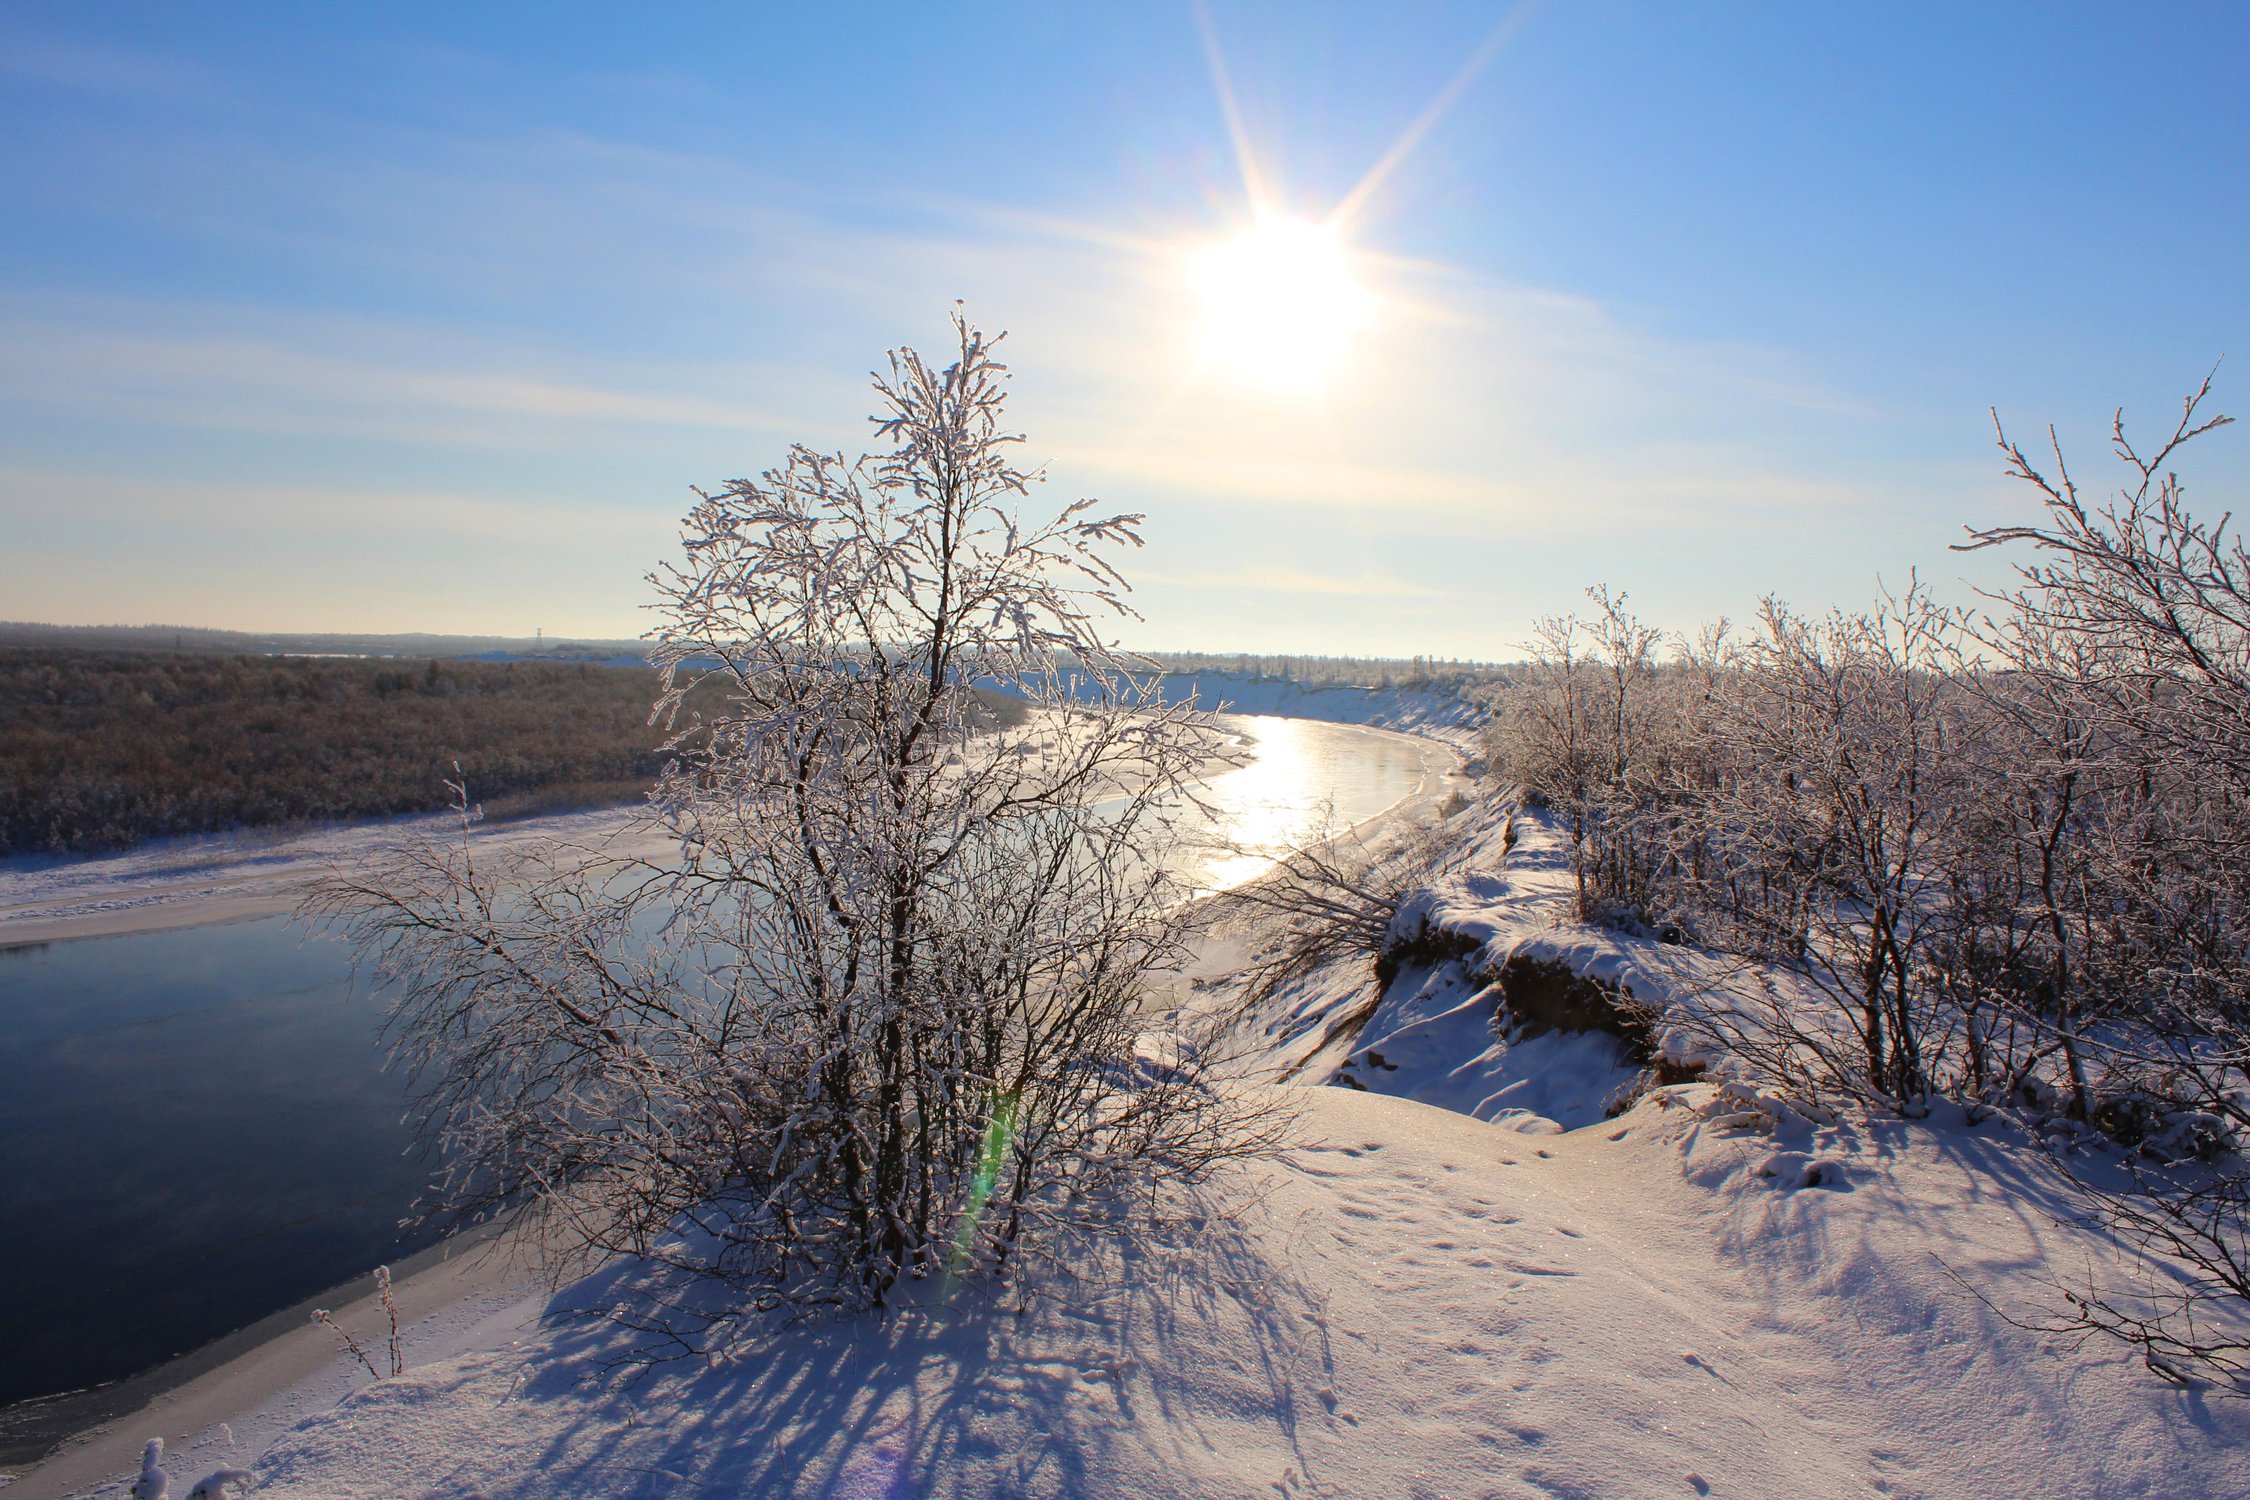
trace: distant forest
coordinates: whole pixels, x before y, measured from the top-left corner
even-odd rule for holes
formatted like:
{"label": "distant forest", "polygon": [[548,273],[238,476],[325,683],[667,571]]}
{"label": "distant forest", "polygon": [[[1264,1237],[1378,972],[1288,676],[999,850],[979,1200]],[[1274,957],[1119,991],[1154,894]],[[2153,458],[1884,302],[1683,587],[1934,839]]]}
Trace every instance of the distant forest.
{"label": "distant forest", "polygon": [[322,656],[397,656],[419,658],[552,656],[570,660],[612,660],[645,656],[647,644],[639,640],[539,637],[509,637],[419,633],[247,632],[175,625],[112,625],[76,626],[0,621],[0,648],[62,647],[119,651],[183,651],[260,656],[279,654]]}
{"label": "distant forest", "polygon": [[0,648],[0,853],[91,853],[164,836],[296,822],[359,819],[434,810],[444,807],[457,760],[473,797],[494,817],[629,801],[647,790],[660,767],[659,736],[646,722],[657,684],[653,671],[564,663],[318,659],[170,652]]}
{"label": "distant forest", "polygon": [[[631,801],[646,792],[660,768],[659,735],[646,722],[657,682],[652,670],[612,664],[645,648],[630,642],[547,642],[536,660],[446,659],[438,645],[528,649],[534,642],[452,637],[253,636],[169,627],[64,627],[0,624],[0,854],[95,854],[156,838],[257,826],[374,818],[442,809],[457,761],[472,795],[492,819]],[[1491,666],[1449,661],[1176,653],[1155,658],[1164,670],[1288,678],[1312,687],[1346,685],[1467,695],[1500,677]],[[354,650],[400,651],[428,642],[432,655],[345,656]],[[308,647],[338,656],[265,654]]]}
{"label": "distant forest", "polygon": [[1150,657],[1163,671],[1178,673],[1227,673],[1250,679],[1283,679],[1311,688],[1346,686],[1373,689],[1431,693],[1440,696],[1471,696],[1483,688],[1508,681],[1508,669],[1489,663],[1419,656],[1404,659],[1292,654],[1157,652]]}

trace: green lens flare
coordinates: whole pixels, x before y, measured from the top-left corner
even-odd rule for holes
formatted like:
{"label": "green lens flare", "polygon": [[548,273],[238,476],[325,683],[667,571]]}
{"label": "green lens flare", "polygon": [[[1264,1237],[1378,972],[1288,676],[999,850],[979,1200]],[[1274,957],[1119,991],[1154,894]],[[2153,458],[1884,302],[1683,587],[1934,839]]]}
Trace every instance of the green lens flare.
{"label": "green lens flare", "polygon": [[1017,1126],[1020,1103],[1018,1095],[1012,1092],[999,1095],[994,1102],[969,1195],[957,1234],[947,1276],[946,1296],[950,1299],[953,1287],[970,1263],[983,1214],[1010,1150]]}

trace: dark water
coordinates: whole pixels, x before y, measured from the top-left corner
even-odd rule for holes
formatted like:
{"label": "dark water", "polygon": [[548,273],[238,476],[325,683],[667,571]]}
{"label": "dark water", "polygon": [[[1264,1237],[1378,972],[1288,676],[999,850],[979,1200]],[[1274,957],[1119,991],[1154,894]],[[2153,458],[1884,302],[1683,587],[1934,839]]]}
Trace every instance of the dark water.
{"label": "dark water", "polygon": [[[382,1070],[379,997],[353,991],[342,946],[316,940],[281,917],[160,933],[0,950],[0,1362],[0,1406],[125,1378],[408,1254],[437,1237],[396,1227],[426,1179],[412,1156],[403,1082]],[[1412,791],[1422,776],[1421,750],[1396,738],[1340,726],[1265,718],[1226,721],[1256,739],[1256,759],[1208,786],[1221,829],[1247,849],[1271,851],[1375,814]],[[1218,889],[1255,874],[1267,860],[1249,851],[1211,858],[1194,872],[1197,885]],[[0,1414],[0,1444],[69,1424],[66,1412]]]}
{"label": "dark water", "polygon": [[0,951],[0,1223],[0,1404],[122,1378],[431,1242],[430,1230],[402,1236],[396,1225],[424,1178],[407,1152],[403,1084],[380,1069],[379,999],[352,993],[341,947],[306,941],[280,917],[204,928]]}

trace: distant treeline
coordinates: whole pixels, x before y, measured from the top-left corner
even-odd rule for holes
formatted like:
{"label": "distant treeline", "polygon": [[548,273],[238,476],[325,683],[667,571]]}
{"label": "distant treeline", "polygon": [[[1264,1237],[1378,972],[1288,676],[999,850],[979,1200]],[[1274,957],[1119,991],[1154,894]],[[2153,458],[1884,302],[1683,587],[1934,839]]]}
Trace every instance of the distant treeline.
{"label": "distant treeline", "polygon": [[[178,649],[132,650],[0,645],[0,854],[100,852],[160,837],[278,824],[365,819],[441,809],[457,762],[473,796],[492,818],[625,802],[645,794],[661,767],[660,735],[646,724],[657,681],[653,670],[567,661],[316,657],[220,652],[208,632],[184,631]],[[1437,661],[1184,653],[1159,658],[1166,670],[1228,672],[1304,683],[1463,693],[1497,676],[1488,665]],[[990,711],[1013,717],[1022,709],[982,694]]]}
{"label": "distant treeline", "polygon": [[653,670],[539,662],[333,660],[235,655],[0,648],[0,853],[100,851],[156,837],[301,821],[359,819],[442,809],[457,761],[473,796],[494,816],[630,800],[646,791],[660,767],[659,734],[646,723],[656,686]]}
{"label": "distant treeline", "polygon": [[552,656],[569,660],[635,657],[645,654],[647,643],[635,640],[561,639],[551,636],[529,638],[419,633],[246,632],[177,625],[117,625],[75,626],[0,621],[0,647],[57,647],[119,651],[183,651],[259,655],[274,654],[427,658]]}
{"label": "distant treeline", "polygon": [[1420,656],[1398,659],[1292,654],[1160,652],[1149,654],[1163,671],[1184,673],[1229,673],[1251,679],[1284,680],[1312,688],[1339,686],[1458,695],[1506,680],[1506,672],[1495,664]]}

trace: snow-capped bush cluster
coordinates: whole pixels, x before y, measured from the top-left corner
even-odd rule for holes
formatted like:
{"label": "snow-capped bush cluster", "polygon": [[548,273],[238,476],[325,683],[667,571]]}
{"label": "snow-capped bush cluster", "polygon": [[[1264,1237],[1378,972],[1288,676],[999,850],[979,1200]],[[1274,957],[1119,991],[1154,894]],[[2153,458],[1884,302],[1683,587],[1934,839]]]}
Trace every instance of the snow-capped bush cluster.
{"label": "snow-capped bush cluster", "polygon": [[[144,1446],[140,1472],[127,1491],[131,1500],[172,1500],[170,1474],[162,1467],[163,1439],[151,1439]],[[235,1500],[255,1485],[255,1475],[238,1468],[222,1467],[195,1483],[186,1500]]]}
{"label": "snow-capped bush cluster", "polygon": [[[2051,479],[2002,434],[2008,469],[2040,496],[2043,524],[1971,532],[1967,547],[2028,546],[2016,588],[1977,611],[1942,608],[1918,582],[1865,612],[1806,618],[1770,596],[1747,632],[1714,627],[1672,649],[1608,590],[1592,590],[1592,614],[1544,621],[1534,662],[1495,694],[1486,747],[1493,768],[1550,811],[1566,842],[1576,917],[1732,966],[1723,976],[1704,961],[1703,1003],[1667,1018],[1667,1052],[1728,1061],[1806,1097],[1851,1095],[1918,1115],[1939,1101],[2054,1111],[2138,1150],[2139,1193],[2094,1195],[2094,1207],[2133,1238],[2190,1264],[2215,1296],[2250,1299],[2250,758],[2250,557],[2241,541],[2189,514],[2171,461],[2182,446],[2227,421],[2198,415],[2208,381],[2158,451],[2144,457],[2115,425],[2112,442],[2130,477],[2116,500],[2089,505],[2056,457]],[[2202,1343],[2194,1361],[2250,1376],[2250,1345]],[[2148,1345],[2150,1322],[2106,1307],[2091,1321]]]}
{"label": "snow-capped bush cluster", "polygon": [[1592,617],[1546,621],[1537,660],[1498,695],[1487,742],[1495,767],[1553,812],[1567,837],[1579,917],[1621,929],[1648,931],[1788,969],[1801,983],[1715,1020],[1721,1045],[1811,1090],[1844,1090],[1912,1107],[1933,1096],[2010,1104],[2058,1099],[2067,1112],[2136,1142],[2165,1136],[2173,1119],[2205,1122],[2171,1140],[2215,1142],[2250,1125],[2243,1068],[2250,1038],[2250,570],[2241,547],[2191,519],[2164,464],[2181,443],[2216,424],[2195,421],[2194,402],[2170,443],[2145,461],[2118,437],[2137,482],[2116,505],[2089,512],[2067,480],[2052,486],[2011,446],[2010,463],[2047,498],[2052,528],[1976,533],[1976,544],[2028,539],[2047,555],[1989,615],[1941,609],[1919,585],[1867,612],[1807,620],[1770,598],[1746,637],[1714,629],[1660,662],[1661,637],[1604,590]]}
{"label": "snow-capped bush cluster", "polygon": [[[525,1209],[546,1223],[552,1248],[647,1257],[730,1294],[642,1314],[684,1345],[767,1303],[882,1305],[900,1282],[990,1266],[1060,1217],[1096,1210],[1117,1178],[1190,1173],[1261,1138],[1176,1039],[1150,1034],[1145,986],[1179,958],[1187,922],[1171,806],[1224,745],[1199,709],[1163,703],[1142,668],[1106,643],[1107,620],[1126,609],[1112,554],[1137,542],[1137,516],[1095,517],[1081,501],[1039,526],[1014,511],[1033,477],[1007,462],[1015,437],[1000,425],[1005,376],[986,338],[957,319],[959,358],[941,367],[903,350],[877,384],[887,451],[852,464],[799,447],[778,470],[704,494],[685,524],[685,559],[655,576],[663,622],[655,634],[671,760],[651,803],[679,858],[665,862],[549,841],[498,854],[463,836],[414,848],[394,867],[336,877],[308,910],[341,926],[373,968],[398,983],[392,1033],[447,1158],[449,1207]],[[1029,708],[994,719],[976,684],[1004,686]]]}

